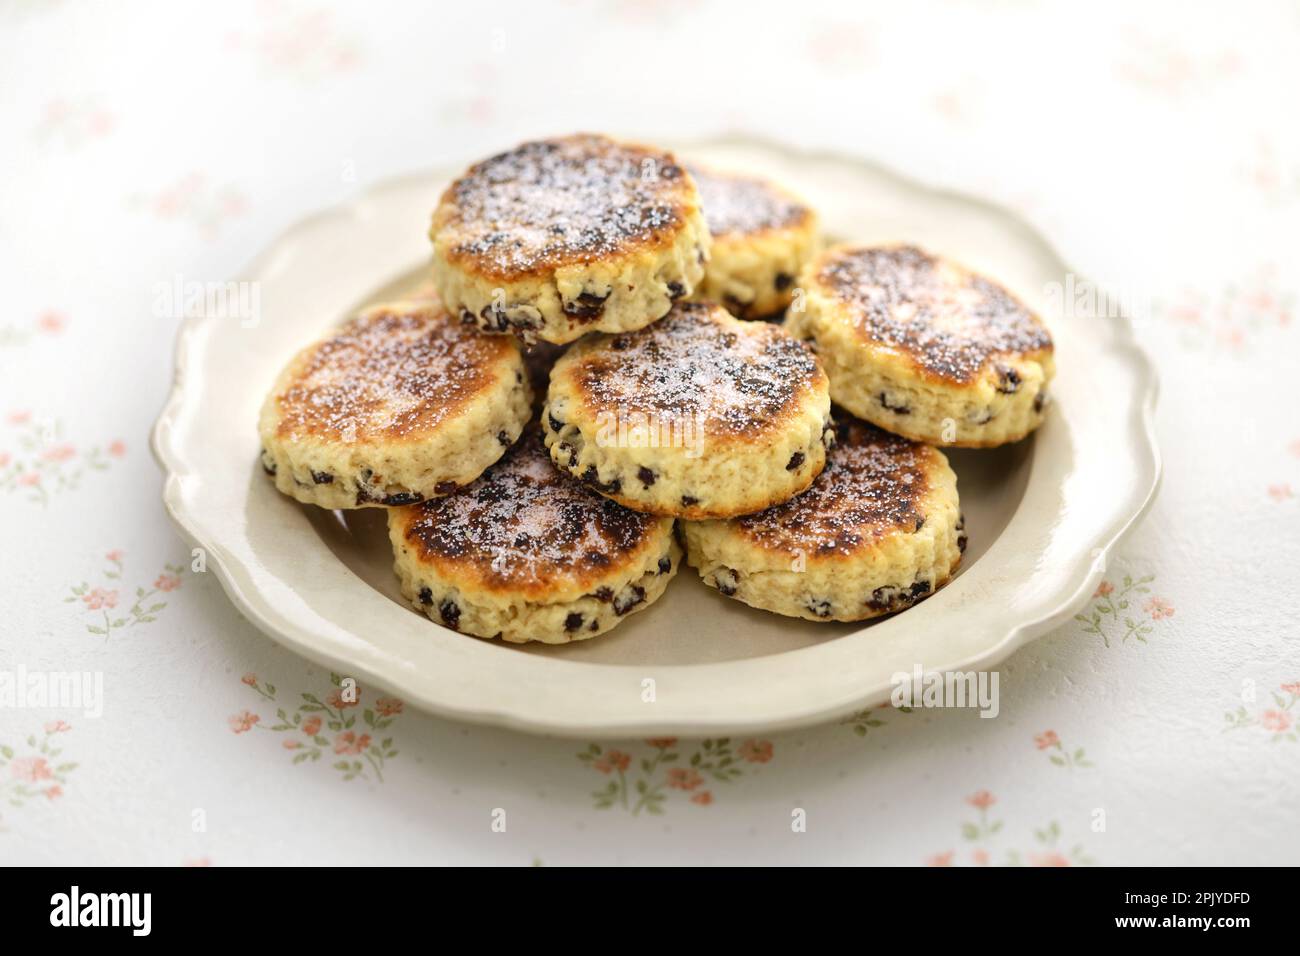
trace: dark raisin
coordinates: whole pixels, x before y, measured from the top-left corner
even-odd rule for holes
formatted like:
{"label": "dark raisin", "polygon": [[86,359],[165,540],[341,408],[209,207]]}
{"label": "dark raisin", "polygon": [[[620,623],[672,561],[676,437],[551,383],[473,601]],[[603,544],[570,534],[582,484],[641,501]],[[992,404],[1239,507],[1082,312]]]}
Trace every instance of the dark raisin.
{"label": "dark raisin", "polygon": [[493,303],[481,309],[480,316],[484,322],[483,329],[488,330],[503,332],[509,328],[509,323],[504,309]]}
{"label": "dark raisin", "polygon": [[968,541],[968,536],[964,533],[959,533],[957,540],[957,546],[960,553],[964,553],[966,549]]}
{"label": "dark raisin", "polygon": [[384,505],[397,507],[414,504],[423,500],[423,496],[418,493],[408,492],[404,493],[397,493],[385,496],[381,501]]}
{"label": "dark raisin", "polygon": [[370,503],[378,502],[379,500],[372,496],[366,488],[363,487],[358,489],[356,497],[356,503],[358,506]]}
{"label": "dark raisin", "polygon": [[446,480],[435,483],[435,494],[444,495],[449,494],[457,490],[459,487],[455,481]]}
{"label": "dark raisin", "polygon": [[433,600],[431,589],[427,587],[422,587],[419,592],[418,595],[420,603],[424,605],[431,605]]}
{"label": "dark raisin", "polygon": [[692,496],[683,495],[680,500],[683,507],[691,507],[697,505],[700,500]]}
{"label": "dark raisin", "polygon": [[790,287],[794,281],[794,277],[787,273],[779,272],[776,276],[774,282],[774,286],[777,291],[784,291]]}
{"label": "dark raisin", "polygon": [[439,606],[439,610],[441,619],[445,624],[453,629],[457,629],[461,611],[457,604],[449,600],[443,600]]}
{"label": "dark raisin", "polygon": [[665,574],[672,570],[672,562],[670,557],[665,556],[665,557],[660,558],[657,565],[659,574]]}
{"label": "dark raisin", "polygon": [[1035,413],[1041,413],[1047,401],[1047,394],[1045,390],[1040,390],[1036,395],[1033,402],[1033,408]]}
{"label": "dark raisin", "polygon": [[277,473],[277,468],[274,464],[268,463],[266,459],[262,457],[262,466],[265,473],[271,476],[275,476]]}
{"label": "dark raisin", "polygon": [[916,521],[914,529],[914,532],[919,532],[923,528],[926,519],[923,517],[919,517]]}
{"label": "dark raisin", "polygon": [[564,626],[565,630],[569,632],[575,631],[582,627],[584,622],[584,618],[582,614],[576,612],[572,612],[567,615],[565,619]]}
{"label": "dark raisin", "polygon": [[621,616],[645,600],[646,593],[643,587],[634,585],[625,589],[615,601],[613,606],[616,614]]}
{"label": "dark raisin", "polygon": [[617,336],[610,341],[610,346],[613,350],[622,351],[630,347],[632,340],[626,336]]}
{"label": "dark raisin", "polygon": [[593,632],[597,631],[599,628],[599,624],[598,620],[593,620],[589,626],[589,630]]}
{"label": "dark raisin", "polygon": [[599,480],[597,469],[593,466],[588,466],[581,476],[581,480],[597,490],[606,493],[613,494],[621,491],[621,479],[616,478],[609,482],[604,483]]}
{"label": "dark raisin", "polygon": [[505,431],[498,432],[496,437],[498,442],[504,447],[509,447],[512,443],[508,435]]}
{"label": "dark raisin", "polygon": [[905,415],[910,414],[911,408],[905,405],[893,406],[889,404],[885,391],[879,394],[878,400],[881,406],[900,415]]}
{"label": "dark raisin", "polygon": [[473,313],[466,308],[462,306],[459,311],[460,319],[463,324],[476,324],[476,319]]}
{"label": "dark raisin", "polygon": [[811,613],[820,618],[826,618],[830,616],[831,612],[831,602],[827,599],[811,601],[807,606]]}
{"label": "dark raisin", "polygon": [[805,455],[801,452],[796,452],[791,457],[786,466],[786,471],[793,471],[799,468],[805,462]]}
{"label": "dark raisin", "polygon": [[873,589],[871,596],[866,602],[867,606],[873,610],[882,611],[890,610],[896,607],[899,594],[899,589],[891,585]]}
{"label": "dark raisin", "polygon": [[738,586],[738,580],[735,572],[730,569],[725,569],[714,573],[714,579],[715,585],[720,593],[727,596],[732,596],[736,593]]}
{"label": "dark raisin", "polygon": [[667,284],[667,289],[669,297],[674,300],[683,297],[686,293],[685,287],[679,282],[674,281]]}
{"label": "dark raisin", "polygon": [[928,594],[931,589],[931,582],[927,580],[917,580],[911,588],[911,595],[913,598],[922,596]]}
{"label": "dark raisin", "polygon": [[598,317],[603,313],[605,301],[609,296],[609,292],[603,296],[584,291],[576,299],[563,302],[562,307],[566,314],[579,319],[593,319]]}
{"label": "dark raisin", "polygon": [[331,484],[334,480],[334,475],[327,472],[321,472],[313,471],[310,473],[315,484]]}
{"label": "dark raisin", "polygon": [[592,593],[593,597],[602,602],[607,603],[613,598],[613,591],[608,587],[602,586]]}
{"label": "dark raisin", "polygon": [[998,369],[999,377],[999,384],[996,391],[1005,394],[1014,394],[1018,389],[1022,380],[1018,371],[1011,367],[1003,366]]}
{"label": "dark raisin", "polygon": [[647,488],[651,486],[656,482],[656,474],[647,467],[642,466],[638,468],[637,477],[643,484]]}
{"label": "dark raisin", "polygon": [[556,418],[554,415],[548,412],[547,417],[547,423],[551,431],[558,433],[563,429],[564,423]]}

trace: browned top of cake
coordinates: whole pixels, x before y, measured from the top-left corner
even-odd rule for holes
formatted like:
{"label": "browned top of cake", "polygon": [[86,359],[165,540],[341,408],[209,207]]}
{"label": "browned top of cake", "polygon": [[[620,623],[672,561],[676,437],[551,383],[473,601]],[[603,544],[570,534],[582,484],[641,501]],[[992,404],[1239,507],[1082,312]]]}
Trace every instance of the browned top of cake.
{"label": "browned top of cake", "polygon": [[606,336],[564,361],[564,367],[590,415],[597,418],[624,417],[640,420],[659,428],[680,424],[711,437],[753,439],[782,424],[783,419],[795,413],[813,389],[827,390],[826,377],[808,346],[772,324],[737,321],[718,305],[688,302],[675,304],[666,317],[639,331]]}
{"label": "browned top of cake", "polygon": [[691,165],[688,169],[698,188],[703,211],[710,233],[715,237],[733,235],[742,236],[754,234],[765,230],[800,227],[806,225],[813,215],[811,210],[767,181],[758,178],[718,172]]}
{"label": "browned top of cake", "polygon": [[831,250],[820,262],[815,278],[849,307],[857,334],[869,343],[903,352],[923,373],[964,385],[976,379],[993,356],[1052,350],[1051,336],[1039,319],[999,284],[910,245],[880,248],[847,247]]}
{"label": "browned top of cake", "polygon": [[425,301],[374,306],[344,325],[335,334],[300,353],[291,364],[277,398],[279,417],[277,432],[281,437],[314,437],[351,442],[418,440],[460,411],[465,404],[494,386],[517,357],[518,346],[508,338],[482,336],[452,320],[440,305]]}
{"label": "browned top of cake", "polygon": [[510,280],[546,273],[567,264],[588,263],[671,242],[699,203],[695,185],[671,153],[643,146],[619,143],[599,135],[583,134],[527,143],[477,164],[447,189],[435,214],[431,235],[436,246],[451,261],[484,276]]}
{"label": "browned top of cake", "polygon": [[495,463],[476,481],[453,494],[406,509],[404,537],[420,558],[492,590],[540,597],[560,591],[593,586],[641,560],[641,553],[647,545],[661,546],[669,520],[635,512],[592,491],[555,468],[543,446],[539,431],[533,426],[499,462]]}
{"label": "browned top of cake", "polygon": [[846,556],[871,547],[880,537],[895,531],[915,532],[926,516],[921,503],[931,486],[930,474],[939,462],[939,453],[933,448],[885,432],[855,419],[837,424],[837,442],[828,454],[826,466],[807,491],[784,503],[733,521],[739,532],[763,548],[806,557],[841,555]]}

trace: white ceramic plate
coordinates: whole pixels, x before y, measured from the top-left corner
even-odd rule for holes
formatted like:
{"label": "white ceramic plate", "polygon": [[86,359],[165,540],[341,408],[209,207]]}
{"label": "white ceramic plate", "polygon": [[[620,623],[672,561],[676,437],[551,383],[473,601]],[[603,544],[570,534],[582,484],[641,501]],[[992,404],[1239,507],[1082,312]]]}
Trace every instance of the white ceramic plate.
{"label": "white ceramic plate", "polygon": [[[1069,269],[1021,220],[981,202],[928,189],[863,162],[732,140],[682,147],[678,154],[717,166],[769,175],[801,193],[819,210],[832,237],[867,242],[910,241],[955,258],[1000,280],[1044,315],[1055,337],[1058,371],[1051,414],[1034,437],[1009,448],[951,453],[971,540],[959,577],[927,601],[872,626],[809,623],[760,612],[715,594],[686,566],[659,602],[599,639],[561,647],[519,647],[463,636],[435,625],[400,602],[381,512],[329,513],[298,504],[276,493],[258,465],[257,410],[277,371],[292,353],[361,306],[420,283],[428,270],[428,216],[453,169],[383,183],[347,206],[308,219],[281,236],[242,278],[260,284],[261,321],[250,329],[229,318],[188,318],[180,329],[175,386],[152,434],[155,453],[166,473],[164,503],[179,529],[199,547],[240,611],[272,637],[322,665],[398,694],[413,705],[454,718],[572,736],[690,735],[770,731],[823,721],[887,700],[896,671],[987,669],[1070,616],[1097,585],[1110,549],[1150,504],[1159,481],[1159,462],[1151,425],[1157,383],[1151,365],[1134,343],[1128,321],[1061,304]],[[654,701],[644,700],[645,680],[654,679]]]}

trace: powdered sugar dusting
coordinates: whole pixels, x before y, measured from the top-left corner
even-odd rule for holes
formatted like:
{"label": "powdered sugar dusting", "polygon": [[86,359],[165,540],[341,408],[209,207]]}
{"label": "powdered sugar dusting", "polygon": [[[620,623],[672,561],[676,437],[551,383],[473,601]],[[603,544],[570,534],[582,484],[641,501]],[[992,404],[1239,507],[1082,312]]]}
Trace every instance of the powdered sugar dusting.
{"label": "powdered sugar dusting", "polygon": [[641,547],[650,533],[660,526],[659,519],[633,511],[599,495],[556,469],[544,448],[539,432],[534,427],[497,463],[472,484],[451,495],[415,506],[414,517],[406,531],[406,540],[417,544],[425,555],[454,559],[460,564],[473,564],[492,586],[507,589],[551,586],[559,579],[596,577],[622,562],[627,554]]}
{"label": "powdered sugar dusting", "polygon": [[895,530],[913,531],[924,516],[917,504],[929,488],[927,469],[933,467],[935,452],[926,446],[882,431],[853,419],[837,426],[837,442],[828,454],[826,466],[807,491],[787,502],[735,521],[740,529],[761,546],[794,554],[817,555],[848,554]]}
{"label": "powdered sugar dusting", "polygon": [[1052,339],[1037,317],[999,285],[911,246],[880,248],[849,248],[831,252],[817,278],[853,308],[858,331],[869,339],[906,351],[922,369],[953,381],[968,382],[975,378],[991,356],[1051,349]]}
{"label": "powdered sugar dusting", "polygon": [[708,227],[712,236],[753,234],[762,230],[797,226],[803,224],[812,213],[808,208],[761,179],[715,172],[690,165],[688,170],[696,183]]}
{"label": "powdered sugar dusting", "polygon": [[640,331],[612,336],[602,346],[583,356],[575,373],[587,403],[594,408],[645,414],[663,424],[690,419],[709,434],[758,432],[779,423],[778,416],[789,410],[822,374],[810,349],[774,325],[733,320],[721,307],[705,303],[677,303],[665,318]]}
{"label": "powdered sugar dusting", "polygon": [[579,135],[525,144],[477,164],[447,191],[452,207],[439,210],[434,229],[450,231],[453,256],[473,257],[485,272],[508,277],[575,262],[590,262],[683,228],[685,209],[696,205],[698,194],[671,153],[617,143],[602,136]]}
{"label": "powdered sugar dusting", "polygon": [[305,366],[279,399],[281,418],[278,431],[282,437],[311,434],[349,441],[408,436],[429,431],[494,382],[514,346],[508,340],[477,335],[451,319],[439,305],[411,303],[373,308],[341,328],[336,334],[312,348]]}

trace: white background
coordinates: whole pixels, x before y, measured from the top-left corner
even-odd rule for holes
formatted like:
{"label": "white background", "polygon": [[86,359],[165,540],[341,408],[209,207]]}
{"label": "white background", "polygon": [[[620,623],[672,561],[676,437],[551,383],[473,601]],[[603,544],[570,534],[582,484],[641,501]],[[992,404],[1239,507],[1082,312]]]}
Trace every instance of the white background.
{"label": "white background", "polygon": [[[1295,318],[1300,256],[1300,3],[1059,4],[1026,0],[892,4],[616,2],[409,4],[282,2],[80,4],[13,2],[0,9],[0,271],[7,305],[0,319],[0,669],[102,670],[108,702],[104,715],[0,707],[0,741],[22,762],[56,719],[47,767],[75,762],[56,786],[30,761],[0,767],[0,862],[214,863],[540,862],[1287,863],[1296,859],[1300,759],[1297,654],[1300,444],[1293,389],[1300,369]],[[1166,469],[1162,495],[1107,579],[1153,578],[1126,614],[1148,629],[1144,640],[1103,639],[1075,621],[1016,655],[1003,669],[1001,717],[984,722],[971,713],[884,713],[863,737],[844,724],[773,737],[770,760],[740,760],[741,778],[666,791],[663,815],[595,808],[592,794],[614,779],[576,758],[587,742],[541,740],[401,713],[384,779],[343,780],[326,759],[293,765],[270,703],[239,679],[249,672],[290,702],[330,691],[329,678],[261,636],[234,612],[211,577],[185,570],[153,620],[100,636],[80,585],[119,591],[118,613],[188,551],[165,520],[145,436],[169,385],[174,320],[154,314],[156,283],[231,278],[284,228],[393,174],[477,158],[527,137],[579,129],[682,140],[733,131],[859,155],[1017,209],[1080,271],[1116,288],[1142,320],[1139,333],[1162,372],[1159,432]],[[229,718],[247,710],[261,719],[249,732],[233,733]],[[122,579],[104,579],[107,552],[122,551]],[[634,740],[617,746],[636,760],[656,750]],[[790,832],[793,809],[807,811],[807,833]],[[1083,747],[1085,767],[1051,762]],[[490,830],[493,809],[507,811],[506,833]],[[17,478],[38,469],[45,494]],[[1038,745],[1051,730],[1065,749]],[[94,446],[108,467],[87,467]]]}

